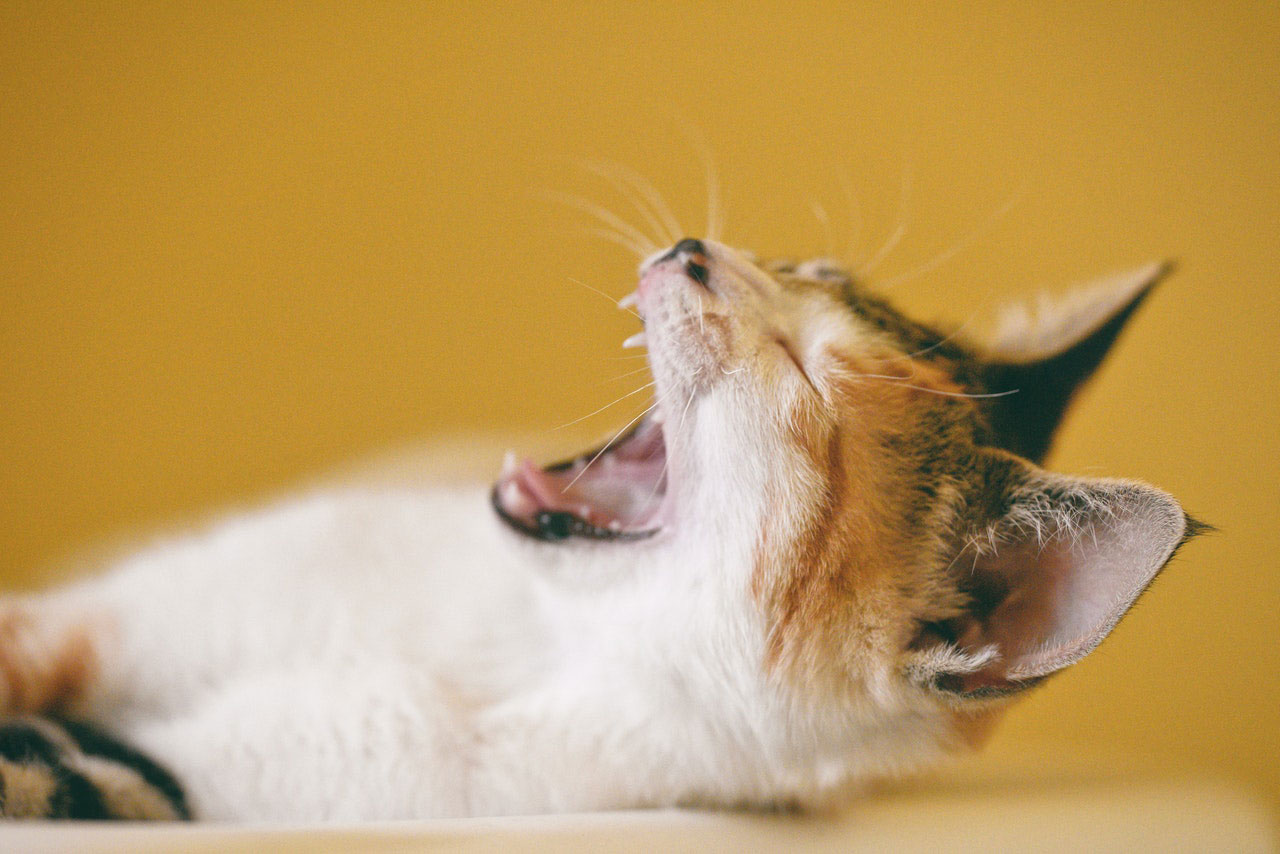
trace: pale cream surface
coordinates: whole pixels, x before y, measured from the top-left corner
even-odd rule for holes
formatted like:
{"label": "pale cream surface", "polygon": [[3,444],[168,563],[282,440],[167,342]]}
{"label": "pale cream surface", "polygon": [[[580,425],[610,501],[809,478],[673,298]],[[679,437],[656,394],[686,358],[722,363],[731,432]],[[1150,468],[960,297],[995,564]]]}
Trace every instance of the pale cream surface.
{"label": "pale cream surface", "polygon": [[330,827],[181,825],[11,826],[0,829],[0,844],[32,854],[73,850],[93,854],[164,852],[174,854],[261,852],[464,852],[478,854],[485,852],[740,851],[807,854],[877,852],[989,852],[993,851],[1094,852],[1162,851],[1195,854],[1272,854],[1280,843],[1268,811],[1258,801],[1223,783],[1208,781],[1093,780],[1040,778],[917,787],[873,797],[836,816],[810,817],[665,811],[386,823]]}

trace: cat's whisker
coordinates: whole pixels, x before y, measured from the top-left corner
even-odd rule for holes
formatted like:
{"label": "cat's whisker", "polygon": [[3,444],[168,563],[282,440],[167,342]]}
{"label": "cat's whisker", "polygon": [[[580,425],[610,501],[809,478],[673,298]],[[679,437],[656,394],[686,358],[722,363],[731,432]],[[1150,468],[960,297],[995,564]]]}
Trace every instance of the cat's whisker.
{"label": "cat's whisker", "polygon": [[824,252],[829,257],[836,257],[837,250],[829,216],[820,202],[815,201],[810,204],[810,210],[822,229],[824,242]]}
{"label": "cat's whisker", "polygon": [[945,263],[970,245],[1010,211],[1022,198],[1024,191],[1020,189],[975,228],[960,238],[948,249],[926,262],[906,272],[879,283],[877,288],[884,290],[929,272]]}
{"label": "cat's whisker", "polygon": [[651,251],[620,234],[608,229],[599,228],[597,229],[587,229],[588,234],[605,239],[630,251],[639,259],[643,259],[651,255]]}
{"label": "cat's whisker", "polygon": [[680,130],[690,145],[703,168],[705,185],[707,194],[707,208],[703,238],[718,241],[722,239],[723,227],[719,178],[710,144],[694,122],[683,117],[679,123]]}
{"label": "cat's whisker", "polygon": [[707,195],[708,195],[706,225],[706,238],[715,241],[720,240],[723,230],[720,196],[720,189],[718,176],[714,161],[715,160],[707,149],[705,163]]}
{"label": "cat's whisker", "polygon": [[629,238],[612,230],[599,227],[577,226],[565,229],[562,232],[576,236],[586,235],[595,238],[599,238],[625,249],[633,255],[642,260],[648,256],[648,250],[646,246],[642,246]]}
{"label": "cat's whisker", "polygon": [[648,366],[646,365],[613,377],[612,377],[602,382],[605,383],[615,382],[642,372],[650,370]]}
{"label": "cat's whisker", "polygon": [[915,377],[915,371],[905,376],[887,375],[862,373],[858,373],[853,376],[859,379],[875,379],[894,380],[898,381],[909,380]]}
{"label": "cat's whisker", "polygon": [[[676,432],[678,433],[683,427],[683,423],[695,395],[695,393],[691,391],[689,398],[684,408],[683,408],[681,416],[678,422]],[[697,375],[701,373],[701,368],[700,368],[694,372],[693,377],[697,377]]]}
{"label": "cat's whisker", "polygon": [[636,245],[647,249],[649,255],[659,247],[650,237],[605,207],[574,195],[559,193],[550,193],[551,198],[594,218],[604,225],[633,241]]}
{"label": "cat's whisker", "polygon": [[974,313],[958,327],[940,340],[929,346],[911,353],[907,354],[877,359],[879,361],[888,362],[914,358],[925,355],[936,350],[957,337],[968,327],[978,315]]}
{"label": "cat's whisker", "polygon": [[850,259],[855,259],[861,244],[863,225],[863,216],[861,204],[853,188],[852,181],[847,171],[842,167],[837,169],[837,179],[840,184],[849,213],[850,225],[849,242],[847,248],[839,257]]}
{"label": "cat's whisker", "polygon": [[897,247],[907,230],[909,222],[910,198],[914,178],[911,166],[908,162],[904,167],[900,192],[899,209],[896,226],[879,250],[858,269],[856,275],[863,278],[868,275]]}
{"label": "cat's whisker", "polygon": [[[656,496],[657,492],[664,480],[672,455],[668,452],[664,458],[663,465],[654,483],[653,488],[638,512],[634,515],[628,524],[634,524],[648,510]],[[688,412],[697,391],[691,390],[685,405],[682,410],[673,435],[679,435]],[[700,374],[700,369],[694,375]]]}
{"label": "cat's whisker", "polygon": [[602,290],[579,280],[573,277],[568,277],[569,281],[581,286],[601,296],[614,305],[622,308],[639,319],[643,320],[640,314],[629,308],[621,306],[614,298]]}
{"label": "cat's whisker", "polygon": [[950,392],[941,390],[918,386],[906,383],[891,383],[891,384],[909,388],[933,394],[950,397],[974,399],[987,399],[1004,397],[1018,393],[1021,389],[1013,389],[1005,391],[992,393],[972,393]]}
{"label": "cat's whisker", "polygon": [[905,376],[858,373],[852,375],[858,379],[878,379],[886,381],[890,384],[938,395],[950,397],[976,399],[986,399],[1003,397],[1018,393],[1019,389],[990,393],[974,393],[952,392],[915,385],[905,381],[915,378],[916,372],[914,369]]}
{"label": "cat's whisker", "polygon": [[657,242],[664,245],[673,243],[677,238],[673,237],[668,225],[664,223],[636,189],[616,175],[600,170],[588,167],[594,173],[605,179],[639,214]]}
{"label": "cat's whisker", "polygon": [[663,460],[663,464],[655,480],[651,491],[639,508],[628,521],[629,526],[634,525],[648,511],[657,495],[659,489],[664,481],[670,460],[670,455],[666,455]]}
{"label": "cat's whisker", "polygon": [[600,161],[586,164],[585,168],[607,181],[635,207],[653,230],[655,235],[664,245],[676,242],[682,234],[681,226],[665,200],[652,184],[639,174],[617,163]]}
{"label": "cat's whisker", "polygon": [[622,401],[635,395],[640,393],[653,386],[656,383],[652,381],[644,385],[625,394],[594,411],[572,421],[560,425],[554,429],[559,430],[579,423],[600,413]]}
{"label": "cat's whisker", "polygon": [[647,414],[659,405],[656,401],[633,418],[618,431],[613,436],[605,445],[600,448],[592,458],[562,490],[561,494],[567,493],[601,456],[632,426]]}

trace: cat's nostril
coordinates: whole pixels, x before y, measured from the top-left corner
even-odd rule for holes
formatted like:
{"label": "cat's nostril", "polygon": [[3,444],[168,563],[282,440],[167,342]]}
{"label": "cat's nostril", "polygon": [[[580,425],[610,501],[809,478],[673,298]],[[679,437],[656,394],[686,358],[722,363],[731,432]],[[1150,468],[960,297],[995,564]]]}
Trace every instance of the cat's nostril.
{"label": "cat's nostril", "polygon": [[702,255],[706,255],[707,250],[704,244],[699,240],[691,238],[685,238],[678,242],[672,249],[672,254],[678,254],[683,252]]}
{"label": "cat's nostril", "polygon": [[708,286],[709,273],[708,268],[708,256],[706,246],[702,241],[691,238],[685,238],[678,242],[662,260],[676,259],[682,262],[689,277],[705,287]]}
{"label": "cat's nostril", "polygon": [[676,243],[673,247],[659,258],[656,263],[662,263],[676,258],[682,254],[698,256],[696,260],[700,263],[705,263],[707,251],[702,241],[691,238],[685,238]]}

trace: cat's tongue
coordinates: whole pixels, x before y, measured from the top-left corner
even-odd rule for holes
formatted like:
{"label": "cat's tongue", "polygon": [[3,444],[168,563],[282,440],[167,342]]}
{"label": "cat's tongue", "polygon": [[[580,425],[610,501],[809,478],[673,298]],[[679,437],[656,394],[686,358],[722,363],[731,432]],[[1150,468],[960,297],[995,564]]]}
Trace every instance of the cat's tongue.
{"label": "cat's tongue", "polygon": [[665,446],[659,424],[646,421],[624,438],[569,461],[542,469],[529,460],[517,463],[510,455],[493,493],[494,506],[506,521],[525,533],[552,541],[578,535],[600,539],[649,537],[658,528],[659,511],[666,491]]}

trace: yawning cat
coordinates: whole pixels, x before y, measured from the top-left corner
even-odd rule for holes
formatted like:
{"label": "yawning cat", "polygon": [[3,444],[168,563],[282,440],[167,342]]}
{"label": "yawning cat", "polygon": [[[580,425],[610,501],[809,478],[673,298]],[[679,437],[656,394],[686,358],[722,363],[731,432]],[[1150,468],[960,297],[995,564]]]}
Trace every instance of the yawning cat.
{"label": "yawning cat", "polygon": [[643,317],[656,405],[602,448],[549,468],[510,459],[493,488],[322,490],[148,549],[100,575],[56,592],[0,599],[0,777],[5,815],[300,820],[489,815],[672,805],[809,806],[833,802],[874,778],[920,768],[976,742],[1011,698],[1085,655],[1101,641],[1197,526],[1168,494],[1134,481],[1069,477],[1039,468],[1064,410],[1166,267],[1153,264],[1079,292],[1036,320],[985,342],[969,341],[908,319],[833,263],[768,263],[711,240],[684,239],[642,263],[632,306]]}

